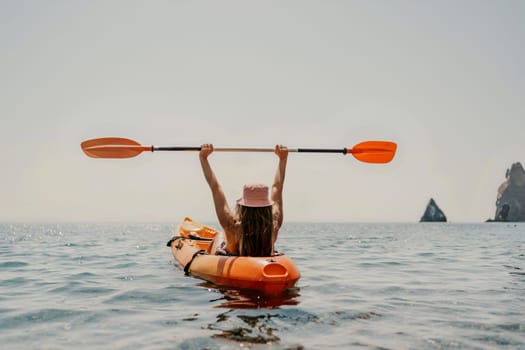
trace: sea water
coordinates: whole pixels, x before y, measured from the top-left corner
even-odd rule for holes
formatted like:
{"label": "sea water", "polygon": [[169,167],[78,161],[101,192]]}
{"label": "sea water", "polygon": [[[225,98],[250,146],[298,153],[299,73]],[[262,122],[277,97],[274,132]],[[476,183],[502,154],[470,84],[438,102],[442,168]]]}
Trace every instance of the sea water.
{"label": "sea water", "polygon": [[292,257],[302,274],[296,288],[275,299],[234,290],[219,289],[198,279],[186,276],[175,264],[166,243],[178,223],[163,224],[0,224],[0,349],[358,349],[525,349],[525,224],[503,223],[455,224],[448,223],[370,224],[363,223],[331,224],[286,223],[280,233],[277,248]]}

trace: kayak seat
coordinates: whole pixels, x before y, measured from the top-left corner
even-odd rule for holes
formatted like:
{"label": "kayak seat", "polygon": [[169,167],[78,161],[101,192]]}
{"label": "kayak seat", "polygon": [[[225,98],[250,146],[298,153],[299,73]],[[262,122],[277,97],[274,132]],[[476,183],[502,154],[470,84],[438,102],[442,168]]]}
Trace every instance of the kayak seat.
{"label": "kayak seat", "polygon": [[215,252],[215,255],[224,256],[238,256],[238,254],[232,254],[230,253],[225,249],[226,243],[224,240],[220,245],[221,246],[217,248]]}
{"label": "kayak seat", "polygon": [[224,249],[222,248],[217,248],[215,254],[215,255],[224,256],[237,256],[233,254],[231,254]]}

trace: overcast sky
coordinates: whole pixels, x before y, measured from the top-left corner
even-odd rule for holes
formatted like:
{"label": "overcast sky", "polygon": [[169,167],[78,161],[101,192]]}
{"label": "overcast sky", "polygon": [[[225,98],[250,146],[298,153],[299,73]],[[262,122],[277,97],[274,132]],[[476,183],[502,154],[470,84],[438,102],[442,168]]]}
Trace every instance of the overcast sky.
{"label": "overcast sky", "polygon": [[[512,162],[525,162],[525,1],[304,1],[52,1],[0,0],[0,222],[127,221],[179,222],[186,215],[201,221],[215,220],[210,192],[202,175],[196,152],[144,153],[130,160],[91,159],[82,154],[79,144],[86,139],[109,136],[128,137],[146,145],[193,146],[213,142],[216,146],[273,147],[277,142],[293,147],[348,147],[365,140],[391,140],[398,143],[398,155],[389,165],[370,165],[342,155],[290,154],[285,189],[285,221],[417,222],[432,196],[452,222],[481,222],[494,215],[497,189]],[[230,154],[216,153],[210,159],[231,203],[240,195],[243,183],[256,181],[271,184],[277,163],[276,155],[255,153]]]}

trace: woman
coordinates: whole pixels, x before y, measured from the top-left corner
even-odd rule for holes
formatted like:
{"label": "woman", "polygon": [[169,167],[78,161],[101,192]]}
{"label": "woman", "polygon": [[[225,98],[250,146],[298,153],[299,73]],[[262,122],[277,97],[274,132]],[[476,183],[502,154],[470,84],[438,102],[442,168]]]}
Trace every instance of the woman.
{"label": "woman", "polygon": [[280,158],[271,192],[271,200],[268,186],[260,184],[246,184],[243,189],[243,196],[238,200],[235,212],[230,210],[224,193],[208,161],[208,157],[213,151],[213,144],[202,144],[200,154],[200,160],[204,176],[212,192],[216,213],[220,224],[224,231],[226,239],[226,250],[228,254],[246,256],[274,256],[274,246],[280,228],[283,222],[283,216],[282,193],[288,155],[287,147],[280,145],[275,145],[275,153]]}

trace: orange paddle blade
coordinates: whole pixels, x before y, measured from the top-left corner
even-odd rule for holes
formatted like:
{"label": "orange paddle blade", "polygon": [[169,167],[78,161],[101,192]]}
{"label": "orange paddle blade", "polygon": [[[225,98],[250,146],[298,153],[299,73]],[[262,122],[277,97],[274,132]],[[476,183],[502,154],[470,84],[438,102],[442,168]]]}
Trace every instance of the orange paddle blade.
{"label": "orange paddle blade", "polygon": [[81,148],[87,156],[94,158],[129,158],[134,157],[145,151],[152,151],[152,146],[143,146],[133,140],[122,138],[109,137],[107,138],[100,138],[88,140],[81,143]]}
{"label": "orange paddle blade", "polygon": [[387,141],[366,141],[355,145],[352,149],[347,149],[346,153],[351,154],[357,159],[364,162],[373,163],[386,163],[390,162],[393,158],[395,154],[397,148],[397,144],[393,142]]}

